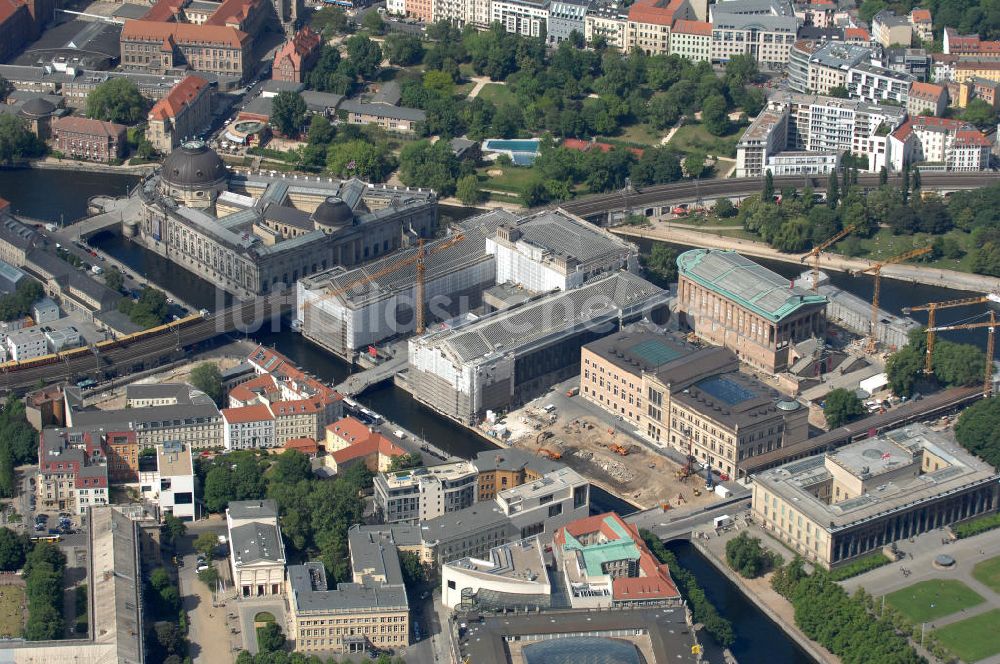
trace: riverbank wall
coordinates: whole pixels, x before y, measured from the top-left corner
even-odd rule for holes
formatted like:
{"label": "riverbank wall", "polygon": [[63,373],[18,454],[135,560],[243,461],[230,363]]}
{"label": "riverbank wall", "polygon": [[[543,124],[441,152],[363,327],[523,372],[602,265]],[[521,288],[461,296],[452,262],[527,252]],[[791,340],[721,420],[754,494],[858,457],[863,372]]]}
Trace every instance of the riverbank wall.
{"label": "riverbank wall", "polygon": [[127,165],[113,165],[49,157],[45,159],[27,162],[4,168],[15,169],[32,169],[78,171],[101,173],[112,173],[122,175],[144,176],[152,172],[160,164],[154,163],[137,165],[133,166]]}
{"label": "riverbank wall", "polygon": [[[747,256],[801,265],[805,269],[810,266],[801,261],[802,255],[781,253],[762,242],[718,235],[711,233],[673,226],[667,222],[658,222],[651,228],[620,227],[611,229],[613,233],[631,239],[643,239],[687,246],[713,249],[734,250]],[[882,277],[904,281],[979,293],[1000,292],[1000,278],[911,264],[885,265],[881,272]],[[874,265],[874,261],[825,252],[820,255],[820,269],[847,272],[864,270]]]}
{"label": "riverbank wall", "polygon": [[773,622],[806,653],[820,664],[840,664],[841,659],[807,637],[795,624],[790,603],[771,589],[768,581],[763,578],[754,580],[752,585],[732,571],[720,556],[724,554],[715,550],[715,543],[724,548],[722,539],[704,540],[692,536],[691,543],[718,571],[724,577],[729,580]]}

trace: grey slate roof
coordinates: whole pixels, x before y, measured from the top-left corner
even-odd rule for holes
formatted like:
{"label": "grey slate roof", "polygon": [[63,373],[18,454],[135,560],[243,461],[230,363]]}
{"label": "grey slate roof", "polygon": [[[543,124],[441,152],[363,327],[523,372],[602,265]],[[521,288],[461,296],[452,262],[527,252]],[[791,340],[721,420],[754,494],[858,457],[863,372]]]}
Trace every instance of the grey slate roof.
{"label": "grey slate roof", "polygon": [[401,585],[385,585],[369,580],[362,584],[350,583],[340,583],[335,590],[326,590],[326,577],[322,563],[310,562],[288,567],[287,572],[292,591],[291,601],[295,604],[296,611],[301,613],[316,611],[324,612],[375,609],[389,609],[408,610],[405,587]]}
{"label": "grey slate roof", "polygon": [[276,501],[269,499],[263,500],[233,501],[228,504],[228,512],[230,517],[235,520],[248,519],[275,519],[279,516]]}
{"label": "grey slate roof", "polygon": [[230,532],[231,538],[231,548],[237,565],[245,565],[263,561],[278,562],[284,562],[283,552],[281,544],[278,540],[278,529],[273,525],[259,522],[255,522],[232,528]]}

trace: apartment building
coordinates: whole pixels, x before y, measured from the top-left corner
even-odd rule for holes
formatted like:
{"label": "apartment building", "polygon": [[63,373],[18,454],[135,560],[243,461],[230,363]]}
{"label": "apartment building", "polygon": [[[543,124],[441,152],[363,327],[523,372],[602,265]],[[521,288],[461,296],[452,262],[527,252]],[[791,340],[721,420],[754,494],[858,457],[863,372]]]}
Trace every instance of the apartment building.
{"label": "apartment building", "polygon": [[478,471],[469,460],[400,471],[381,473],[374,477],[374,498],[377,509],[381,512],[383,521],[388,524],[399,523],[415,524],[447,513],[469,507],[476,501],[478,490]]}
{"label": "apartment building", "polygon": [[221,410],[223,422],[223,442],[226,450],[266,449],[279,446],[275,437],[275,417],[268,405],[264,404],[259,404],[235,408],[229,408]]}
{"label": "apartment building", "polygon": [[827,568],[836,567],[897,542],[983,514],[996,512],[998,496],[998,476],[995,469],[967,452],[948,433],[936,432],[919,423],[836,449],[755,474],[752,501],[753,520],[811,562]]}
{"label": "apartment building", "polygon": [[712,43],[713,27],[711,23],[703,21],[680,19],[675,21],[671,30],[669,52],[680,56],[693,62],[710,62],[712,57]]}
{"label": "apartment building", "polygon": [[996,111],[1000,106],[1000,94],[997,93],[1000,88],[1000,82],[979,77],[970,77],[963,82],[958,84],[958,89],[959,93],[956,101],[959,108],[966,108],[973,99],[980,99],[988,104]]}
{"label": "apartment building", "polygon": [[822,338],[825,333],[826,298],[797,287],[789,287],[788,280],[732,251],[696,249],[683,252],[677,259],[679,272],[678,311],[682,323],[707,342],[733,350],[741,361],[773,375],[786,369],[791,345],[812,337]]}
{"label": "apartment building", "polygon": [[398,650],[409,645],[410,620],[408,602],[396,544],[390,530],[381,531],[354,525],[348,532],[352,577],[350,582],[337,584],[335,588],[329,590],[323,563],[309,562],[288,567],[287,595],[289,599],[290,637],[294,640],[296,652],[310,653],[363,654],[372,648]]}
{"label": "apartment building", "polygon": [[276,53],[272,67],[272,78],[276,80],[299,83],[303,82],[306,74],[312,69],[319,55],[322,44],[322,37],[308,26],[305,26],[296,32]]}
{"label": "apartment building", "polygon": [[81,515],[86,513],[88,507],[108,504],[108,488],[109,484],[107,460],[102,444],[102,433],[97,429],[43,429],[39,439],[39,464],[36,479],[37,504],[40,510],[53,511],[66,511]]}
{"label": "apartment building", "polygon": [[910,13],[908,18],[913,30],[913,34],[920,40],[924,42],[929,42],[933,41],[933,23],[931,11],[927,9],[919,8],[914,8]]}
{"label": "apartment building", "polygon": [[75,116],[65,116],[52,120],[53,147],[68,157],[104,163],[108,163],[123,157],[126,149],[126,126],[118,124]]}
{"label": "apartment building", "polygon": [[849,69],[846,82],[846,86],[850,97],[874,104],[889,101],[905,107],[908,101],[910,85],[916,80],[912,75],[868,63],[860,63]]}
{"label": "apartment building", "polygon": [[499,492],[538,480],[546,474],[562,468],[560,464],[516,448],[511,448],[499,451],[488,450],[480,453],[471,461],[478,474],[476,502],[484,502],[493,500]]}
{"label": "apartment building", "polygon": [[252,66],[252,39],[247,33],[230,25],[198,25],[190,23],[162,22],[143,19],[139,20],[127,20],[121,34],[121,65],[124,70],[163,75],[190,70],[207,72],[232,79],[243,79],[249,72]]}
{"label": "apartment building", "polygon": [[927,115],[942,116],[948,105],[949,98],[947,88],[936,84],[914,81],[911,86],[906,108],[909,116]]}
{"label": "apartment building", "polygon": [[549,0],[490,0],[490,23],[498,23],[502,25],[506,32],[531,37],[538,37],[545,34],[549,13]]}
{"label": "apartment building", "polygon": [[789,114],[786,108],[764,109],[744,132],[737,144],[737,162],[734,177],[763,177],[768,167],[768,157],[783,150],[787,143]]}
{"label": "apartment building", "polygon": [[917,48],[904,48],[883,48],[881,61],[882,65],[892,70],[912,76],[915,81],[926,81],[930,78],[932,66],[932,57],[926,50]]}
{"label": "apartment building", "polygon": [[588,7],[592,4],[590,0],[551,0],[549,7],[549,14],[547,28],[547,40],[549,44],[557,44],[567,40],[574,31],[584,38],[586,32],[585,19]]}
{"label": "apartment building", "polygon": [[104,450],[107,458],[108,474],[109,481],[113,483],[133,483],[139,480],[139,450],[138,439],[134,431],[124,431],[118,432],[110,431],[105,434],[104,441]]}
{"label": "apartment building", "polygon": [[913,27],[908,16],[897,16],[892,10],[884,9],[876,14],[872,19],[871,30],[873,38],[884,47],[899,45],[906,47],[911,46]]}
{"label": "apartment building", "polygon": [[987,58],[1000,56],[1000,41],[988,41],[981,39],[978,34],[960,35],[953,27],[945,27],[943,31],[943,54],[962,56],[972,58]]}
{"label": "apartment building", "polygon": [[256,597],[281,594],[284,589],[284,577],[286,560],[278,517],[277,504],[272,500],[257,500],[253,501],[231,501],[226,511],[227,531],[230,544],[230,562],[233,582],[240,597]]}
{"label": "apartment building", "polygon": [[954,172],[982,171],[989,168],[992,143],[985,134],[972,125],[957,120],[917,115],[890,134],[891,150],[894,168],[901,169],[907,163],[931,170]]}
{"label": "apartment building", "polygon": [[670,53],[671,28],[675,20],[682,19],[692,20],[696,18],[694,11],[686,0],[638,0],[628,9],[628,50],[638,49],[649,55]]}
{"label": "apartment building", "polygon": [[848,73],[851,68],[871,60],[872,52],[870,46],[835,42],[825,42],[813,40],[798,40],[790,50],[788,70],[789,88],[794,92],[826,95],[834,88],[846,88]]}
{"label": "apartment building", "polygon": [[585,29],[584,34],[587,45],[592,45],[598,39],[603,40],[608,47],[615,48],[623,52],[627,52],[629,43],[628,34],[628,14],[625,8],[619,7],[617,3],[607,4],[600,3],[588,8],[585,15],[584,24]]}
{"label": "apartment building", "polygon": [[[461,27],[468,25],[483,29],[489,26],[491,13],[490,0],[431,0],[432,4],[431,9],[435,21],[447,20]],[[408,8],[411,0],[406,0]]]}
{"label": "apartment building", "polygon": [[790,3],[784,0],[731,0],[726,2],[713,4],[710,8],[710,21],[713,26],[712,49],[712,63],[724,64],[737,55],[750,54],[762,69],[781,69],[789,62],[789,52],[796,39],[798,23]]}
{"label": "apartment building", "polygon": [[204,393],[184,383],[134,383],[126,386],[125,400],[125,407],[133,409],[175,405],[188,403],[192,399],[203,397],[207,398]]}
{"label": "apartment building", "polygon": [[189,75],[171,89],[167,95],[155,103],[148,114],[146,136],[156,150],[167,155],[182,142],[198,136],[209,127],[212,117],[212,96],[209,81],[195,75]]}

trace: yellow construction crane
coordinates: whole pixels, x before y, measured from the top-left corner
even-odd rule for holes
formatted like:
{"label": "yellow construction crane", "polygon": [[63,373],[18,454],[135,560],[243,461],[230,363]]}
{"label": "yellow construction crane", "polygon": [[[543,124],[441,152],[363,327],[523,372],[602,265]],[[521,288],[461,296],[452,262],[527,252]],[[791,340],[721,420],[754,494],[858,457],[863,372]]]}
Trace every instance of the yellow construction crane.
{"label": "yellow construction crane", "polygon": [[851,272],[855,275],[871,272],[874,276],[874,290],[872,302],[870,328],[865,350],[869,353],[874,353],[877,347],[877,331],[880,293],[881,269],[887,265],[899,263],[931,252],[933,248],[929,246],[911,250],[872,265],[866,268]]}
{"label": "yellow construction crane", "polygon": [[823,251],[839,241],[855,230],[856,226],[853,224],[846,227],[830,238],[814,247],[806,254],[800,258],[800,262],[805,262],[808,258],[813,258],[812,277],[812,290],[816,291],[818,289],[819,271],[820,255]]}
{"label": "yellow construction crane", "polygon": [[995,344],[994,334],[996,326],[996,314],[992,309],[989,313],[990,317],[990,321],[975,323],[957,324],[932,328],[928,328],[928,333],[958,330],[988,328],[988,338],[986,354],[985,373],[983,388],[983,394],[986,399],[992,396],[993,386],[993,360]]}
{"label": "yellow construction crane", "polygon": [[[460,233],[428,250],[424,249],[424,239],[419,240],[417,253],[408,257],[395,261],[384,267],[370,274],[352,280],[346,284],[325,294],[323,298],[334,298],[344,294],[356,287],[370,283],[410,265],[416,263],[415,301],[414,305],[415,311],[416,333],[424,333],[424,287],[425,271],[424,260],[428,257],[450,248],[454,246],[465,239],[464,235]],[[303,309],[312,306],[316,302],[304,302]]]}
{"label": "yellow construction crane", "polygon": [[932,356],[935,340],[934,330],[936,321],[936,310],[987,303],[990,299],[986,296],[973,297],[929,303],[924,305],[902,308],[903,313],[908,314],[914,311],[928,311],[927,335],[924,373],[929,374],[933,373],[932,362]]}

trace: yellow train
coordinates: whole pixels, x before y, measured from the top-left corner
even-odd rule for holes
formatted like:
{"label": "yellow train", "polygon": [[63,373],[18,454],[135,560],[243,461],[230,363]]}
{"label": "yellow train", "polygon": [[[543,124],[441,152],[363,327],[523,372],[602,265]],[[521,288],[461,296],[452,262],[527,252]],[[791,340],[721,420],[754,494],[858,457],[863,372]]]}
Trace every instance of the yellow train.
{"label": "yellow train", "polygon": [[[200,314],[193,314],[184,318],[114,339],[100,342],[95,345],[98,353],[125,346],[137,341],[170,333],[204,319]],[[0,372],[14,372],[30,368],[38,367],[91,355],[92,351],[89,346],[82,346],[64,351],[22,361],[9,361],[0,363]]]}

